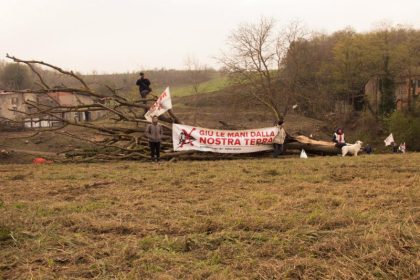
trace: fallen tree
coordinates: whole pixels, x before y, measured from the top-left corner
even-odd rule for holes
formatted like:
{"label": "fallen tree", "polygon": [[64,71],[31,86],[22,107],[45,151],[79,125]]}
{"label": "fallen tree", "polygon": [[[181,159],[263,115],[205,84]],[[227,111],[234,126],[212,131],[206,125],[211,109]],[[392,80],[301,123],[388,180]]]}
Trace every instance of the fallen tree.
{"label": "fallen tree", "polygon": [[[90,143],[95,148],[87,150],[71,150],[64,153],[69,160],[78,161],[141,160],[149,159],[148,141],[145,135],[145,126],[149,123],[144,116],[151,104],[155,101],[157,97],[138,100],[131,100],[120,94],[119,89],[107,87],[109,93],[105,95],[93,91],[85,80],[79,75],[42,61],[20,59],[16,57],[7,55],[7,57],[17,63],[22,63],[28,66],[38,79],[39,88],[28,90],[8,90],[9,92],[24,93],[33,93],[40,97],[33,100],[24,100],[30,111],[18,110],[14,110],[29,119],[46,119],[61,124],[57,127],[40,129],[43,131],[50,131],[61,136],[69,137]],[[172,123],[183,123],[171,109],[165,114],[159,117],[160,121],[164,128],[164,136],[162,144],[162,158],[166,159],[179,158],[209,159],[245,157],[243,155],[205,153],[195,152],[174,152],[172,146],[172,139],[171,135]],[[318,141],[302,136],[293,136],[289,135],[286,139],[286,149],[293,150],[305,149],[308,153],[329,154],[335,154],[339,152],[332,142]],[[72,78],[79,83],[79,87],[55,86],[50,86],[41,75],[38,67],[45,67]],[[84,122],[63,117],[68,113],[83,113],[86,112],[102,112],[106,117],[104,122]],[[54,97],[54,93],[65,93],[80,96],[89,96],[90,103],[79,102],[71,105],[58,102]],[[93,132],[94,137],[87,138],[74,134],[64,129],[69,126],[83,127]]]}
{"label": "fallen tree", "polygon": [[342,151],[336,147],[334,142],[330,142],[311,139],[311,138],[301,135],[298,136],[291,136],[287,138],[286,147],[288,149],[296,149],[300,150],[304,149],[306,152],[311,153],[324,155],[333,154],[338,154]]}

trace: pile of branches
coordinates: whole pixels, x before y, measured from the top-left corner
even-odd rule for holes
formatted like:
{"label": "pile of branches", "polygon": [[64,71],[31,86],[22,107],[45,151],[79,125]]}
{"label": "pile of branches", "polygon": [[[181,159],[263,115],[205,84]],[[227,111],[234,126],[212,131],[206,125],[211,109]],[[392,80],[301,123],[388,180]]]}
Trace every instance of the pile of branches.
{"label": "pile of branches", "polygon": [[[107,86],[108,94],[101,94],[92,90],[84,79],[72,71],[67,71],[54,65],[39,60],[25,60],[12,56],[6,56],[15,62],[27,65],[37,78],[39,89],[23,90],[6,90],[9,92],[38,94],[41,98],[35,100],[25,100],[24,102],[32,110],[26,111],[16,110],[16,112],[24,115],[26,119],[47,119],[61,125],[53,128],[44,128],[39,131],[51,131],[58,135],[66,136],[93,144],[95,148],[87,150],[66,151],[66,155],[73,160],[103,160],[144,159],[148,158],[148,143],[145,133],[145,126],[150,123],[143,117],[149,107],[156,99],[155,97],[132,101],[120,94],[118,89]],[[38,70],[38,66],[45,67],[50,70],[56,71],[72,78],[79,83],[80,87],[52,86],[48,84]],[[171,129],[171,123],[180,123],[180,121],[171,110],[159,118],[164,130],[164,138],[162,144],[163,158],[172,156]],[[92,101],[88,104],[62,105],[50,95],[57,92],[89,96]],[[73,120],[63,117],[65,113],[95,112],[100,110],[106,117],[106,122],[84,122]],[[69,126],[81,127],[91,130],[97,137],[84,138],[64,129]]]}
{"label": "pile of branches", "polygon": [[[43,129],[40,131],[51,131],[57,134],[88,142],[94,147],[93,149],[68,151],[64,154],[73,161],[143,160],[149,159],[148,141],[145,134],[146,125],[150,123],[144,116],[157,97],[132,101],[120,94],[120,90],[107,85],[108,95],[101,94],[92,90],[84,79],[72,71],[67,71],[61,68],[42,61],[34,60],[25,60],[12,56],[6,56],[15,62],[27,65],[37,78],[39,88],[31,90],[7,90],[10,92],[29,93],[37,94],[43,97],[36,100],[25,100],[26,105],[31,108],[30,112],[16,111],[30,118],[38,118],[45,117],[60,124],[56,127]],[[236,158],[241,157],[245,155],[236,155],[190,152],[174,152],[172,146],[172,123],[183,123],[175,116],[174,111],[170,110],[158,118],[164,129],[164,137],[161,144],[162,150],[162,158],[167,159],[187,157],[196,159],[219,158]],[[289,135],[286,142],[286,147],[294,149],[304,149],[308,152],[323,153],[337,153],[333,143],[312,140],[303,136],[293,137]],[[38,67],[44,67],[50,70],[56,71],[77,81],[80,87],[50,86],[41,75]],[[91,104],[63,105],[58,102],[50,94],[55,92],[64,92],[77,95],[81,94],[91,96]],[[99,111],[105,113],[107,122],[81,122],[63,117],[64,113],[79,112],[94,112]],[[97,137],[92,138],[81,137],[64,129],[69,126],[81,127],[91,130]]]}

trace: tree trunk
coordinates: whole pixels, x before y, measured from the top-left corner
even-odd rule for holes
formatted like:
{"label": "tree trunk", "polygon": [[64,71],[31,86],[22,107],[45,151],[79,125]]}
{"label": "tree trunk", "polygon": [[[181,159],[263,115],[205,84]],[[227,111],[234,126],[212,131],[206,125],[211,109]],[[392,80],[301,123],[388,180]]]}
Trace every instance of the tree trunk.
{"label": "tree trunk", "polygon": [[328,154],[332,155],[341,153],[340,149],[336,147],[334,142],[321,141],[312,139],[305,136],[300,135],[295,137],[291,136],[286,139],[285,145],[286,149],[290,149],[305,150],[304,152],[324,155]]}

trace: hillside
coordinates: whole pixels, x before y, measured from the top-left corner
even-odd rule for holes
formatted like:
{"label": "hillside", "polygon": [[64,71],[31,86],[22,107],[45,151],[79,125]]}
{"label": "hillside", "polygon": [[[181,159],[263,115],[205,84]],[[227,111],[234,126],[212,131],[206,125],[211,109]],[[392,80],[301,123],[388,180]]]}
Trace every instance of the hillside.
{"label": "hillside", "polygon": [[130,162],[126,163],[98,164],[7,165],[0,166],[0,279],[55,279],[59,278],[84,279],[88,278],[109,279],[310,279],[418,279],[420,263],[420,215],[418,207],[420,195],[419,154],[383,155],[348,158],[333,157],[325,158],[275,160],[271,159],[201,162],[184,162],[156,164]]}

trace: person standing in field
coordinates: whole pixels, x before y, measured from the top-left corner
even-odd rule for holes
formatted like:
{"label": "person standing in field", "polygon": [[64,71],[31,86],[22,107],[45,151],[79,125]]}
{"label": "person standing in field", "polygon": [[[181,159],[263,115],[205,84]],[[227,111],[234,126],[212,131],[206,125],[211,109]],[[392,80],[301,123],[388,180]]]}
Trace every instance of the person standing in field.
{"label": "person standing in field", "polygon": [[373,152],[373,148],[369,145],[371,144],[367,144],[363,149],[363,151],[367,154],[372,154]]}
{"label": "person standing in field", "polygon": [[404,153],[406,152],[406,146],[405,142],[403,143],[401,143],[398,149],[399,152]]}
{"label": "person standing in field", "polygon": [[[139,88],[139,92],[142,99],[145,99],[147,96],[152,90],[150,86],[151,84],[150,80],[146,78],[143,72],[140,73],[140,77],[136,82],[136,84]],[[146,104],[146,101],[143,101],[144,104]]]}
{"label": "person standing in field", "polygon": [[281,154],[283,154],[284,148],[284,144],[286,137],[286,133],[284,128],[283,125],[284,122],[281,120],[279,120],[276,126],[278,130],[278,132],[273,141],[274,149],[273,153],[273,157],[276,158]]}
{"label": "person standing in field", "polygon": [[159,162],[160,158],[160,148],[161,142],[163,135],[163,129],[162,125],[158,123],[158,118],[159,117],[155,116],[152,119],[152,123],[147,125],[146,128],[146,136],[148,137],[149,145],[151,153],[151,160],[157,162]]}

